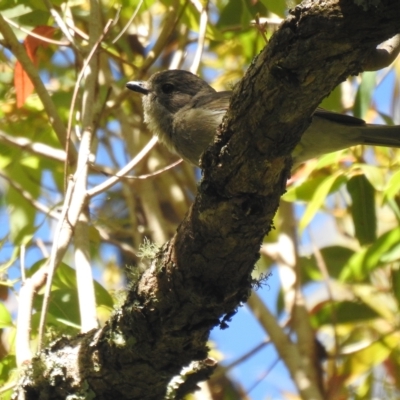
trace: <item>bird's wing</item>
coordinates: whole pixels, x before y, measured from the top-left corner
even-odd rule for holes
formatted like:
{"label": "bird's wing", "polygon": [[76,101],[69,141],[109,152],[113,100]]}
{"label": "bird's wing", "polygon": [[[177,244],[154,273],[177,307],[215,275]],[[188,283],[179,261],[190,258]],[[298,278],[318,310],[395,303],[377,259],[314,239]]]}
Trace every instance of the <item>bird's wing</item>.
{"label": "bird's wing", "polygon": [[343,114],[341,114],[323,109],[319,107],[318,107],[314,113],[314,116],[326,119],[339,124],[352,125],[358,125],[360,126],[365,125],[365,121],[359,118]]}
{"label": "bird's wing", "polygon": [[[191,107],[195,108],[199,108],[210,109],[214,111],[226,112],[229,106],[230,96],[231,98],[232,92],[230,91],[213,92],[212,95],[200,93],[194,97],[191,103]],[[315,116],[326,119],[339,124],[352,125],[356,125],[361,126],[365,125],[365,121],[359,118],[326,110],[322,108],[318,107],[314,113]]]}
{"label": "bird's wing", "polygon": [[200,108],[207,109],[220,112],[226,112],[229,106],[229,102],[232,92],[230,91],[223,91],[219,92],[215,92],[211,94],[206,94],[200,93],[193,98],[191,102],[191,108]]}

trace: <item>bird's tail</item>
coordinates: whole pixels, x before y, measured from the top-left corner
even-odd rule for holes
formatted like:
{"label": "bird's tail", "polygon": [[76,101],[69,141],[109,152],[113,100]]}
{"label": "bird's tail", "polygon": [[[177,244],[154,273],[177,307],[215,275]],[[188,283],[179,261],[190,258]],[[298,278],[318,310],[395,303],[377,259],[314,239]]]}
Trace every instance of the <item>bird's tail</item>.
{"label": "bird's tail", "polygon": [[361,127],[361,131],[360,144],[371,145],[375,146],[396,147],[400,148],[400,126],[375,125],[369,124],[364,125],[366,126]]}

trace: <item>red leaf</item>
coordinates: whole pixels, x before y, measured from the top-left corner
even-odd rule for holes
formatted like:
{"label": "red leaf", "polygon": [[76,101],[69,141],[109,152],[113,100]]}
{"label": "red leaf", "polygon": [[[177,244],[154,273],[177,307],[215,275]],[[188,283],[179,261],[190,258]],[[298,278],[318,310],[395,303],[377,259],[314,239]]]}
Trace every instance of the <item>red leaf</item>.
{"label": "red leaf", "polygon": [[[14,84],[16,92],[17,106],[19,108],[23,106],[27,97],[33,92],[34,86],[18,60],[15,65],[14,80]],[[37,49],[40,46],[44,47],[48,46],[48,43],[41,40],[41,39],[28,35],[25,40],[23,44],[29,57],[36,66],[38,62],[36,55]],[[49,26],[39,26],[34,28],[32,32],[44,37],[51,38],[56,28]]]}
{"label": "red leaf", "polygon": [[[41,40],[33,36],[28,35],[24,41],[24,45],[29,56],[34,63],[37,64],[37,60],[35,58],[36,51],[39,46],[46,47],[48,46],[48,43]],[[39,26],[34,28],[32,32],[36,34],[47,38],[51,38],[56,28],[49,26]]]}
{"label": "red leaf", "polygon": [[20,108],[24,105],[26,98],[33,92],[34,86],[28,76],[23,69],[21,65],[18,60],[15,67],[14,78],[14,84],[16,92],[17,107]]}

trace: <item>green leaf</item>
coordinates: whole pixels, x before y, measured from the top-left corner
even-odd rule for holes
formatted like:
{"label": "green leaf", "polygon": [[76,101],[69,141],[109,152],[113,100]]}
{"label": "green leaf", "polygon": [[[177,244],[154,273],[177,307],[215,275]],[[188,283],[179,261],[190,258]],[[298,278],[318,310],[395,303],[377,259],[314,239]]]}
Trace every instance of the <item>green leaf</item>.
{"label": "green leaf", "polygon": [[[74,325],[80,325],[79,304],[78,298],[76,290],[72,289],[65,288],[61,289],[52,290],[51,295],[50,301],[48,309],[48,313],[55,317],[57,321],[61,323],[69,326]],[[37,296],[34,301],[34,305],[37,310],[42,310],[43,296]]]}
{"label": "green leaf", "polygon": [[3,303],[0,303],[0,329],[6,328],[8,327],[12,327],[13,325],[12,319],[11,315]]}
{"label": "green leaf", "polygon": [[[61,329],[72,328],[79,330],[80,323],[79,302],[77,291],[76,276],[76,271],[65,263],[61,263],[57,269],[54,275],[48,313],[48,322]],[[108,291],[98,282],[94,280],[94,287],[98,312],[104,315],[104,308],[109,310],[113,308],[114,302]],[[34,297],[34,308],[38,311],[37,314],[41,313],[43,301],[43,295]],[[47,260],[40,260],[33,265],[28,271],[27,276],[32,276]],[[34,321],[37,327],[39,319]]]}
{"label": "green leaf", "polygon": [[242,28],[247,29],[250,25],[251,20],[253,20],[257,14],[262,16],[266,15],[266,10],[264,6],[261,2],[255,2],[248,0],[229,0],[227,4],[222,11],[219,19],[217,25],[218,28],[225,28],[241,26]]}
{"label": "green leaf", "polygon": [[355,117],[364,118],[366,114],[371,103],[371,101],[376,84],[376,71],[369,71],[362,74],[362,80],[357,92],[355,104],[353,109]]}
{"label": "green leaf", "polygon": [[311,201],[316,190],[327,177],[325,176],[320,176],[308,179],[299,186],[294,186],[290,187],[287,191],[281,198],[285,201],[291,202],[298,201]]}
{"label": "green leaf", "polygon": [[385,172],[382,168],[377,166],[360,163],[356,163],[351,166],[351,171],[355,171],[358,174],[360,169],[375,189],[380,191],[384,190],[385,184]]}
{"label": "green leaf", "polygon": [[10,164],[12,160],[13,159],[9,156],[1,155],[0,153],[0,170],[2,170]]}
{"label": "green leaf", "polygon": [[382,235],[368,248],[362,249],[352,256],[344,267],[342,272],[340,275],[340,280],[345,281],[354,279],[357,280],[365,280],[370,272],[383,264],[386,257],[392,252],[394,248],[398,246],[400,241],[400,228],[397,227],[392,230]]}
{"label": "green leaf", "polygon": [[301,274],[300,277],[302,284],[305,284],[311,281],[312,282],[318,281],[322,279],[322,275],[319,269],[315,258],[314,255],[308,257],[304,257],[304,256],[299,258],[299,270]]}
{"label": "green leaf", "polygon": [[[34,9],[48,10],[47,9],[46,5],[43,1],[39,0],[24,0]],[[52,3],[50,3],[54,6],[59,6],[63,3],[67,1],[65,0],[52,0]]]}
{"label": "green leaf", "polygon": [[[48,340],[52,341],[58,336],[62,334],[67,335],[75,335],[79,333],[80,329],[79,312],[79,308],[74,308],[76,305],[76,298],[74,299],[67,294],[61,295],[55,291],[56,296],[54,304],[49,304],[49,307],[46,318],[46,329],[45,333]],[[31,326],[32,333],[34,334],[38,331],[40,322],[41,312],[38,312],[32,315]],[[34,305],[36,309],[41,310],[42,304],[43,296],[37,296],[39,297],[34,299]],[[63,312],[62,307],[66,307],[70,309]]]}
{"label": "green leaf", "polygon": [[[17,381],[17,373],[18,375],[17,369],[15,355],[11,355],[7,355],[3,357],[0,361],[0,384],[3,384],[7,382],[11,382],[14,374]],[[11,388],[10,391],[1,393],[1,400],[5,400],[10,398],[13,391]]]}
{"label": "green leaf", "polygon": [[285,306],[284,295],[282,290],[281,289],[278,293],[278,295],[276,303],[277,313],[278,315],[282,315],[282,311],[283,313],[285,310]]}
{"label": "green leaf", "polygon": [[32,211],[25,200],[20,198],[18,193],[14,191],[14,189],[10,187],[7,197],[9,205],[15,203],[13,212],[10,215],[10,236],[13,243],[15,245],[27,244],[32,238],[35,232],[34,221],[35,214]]}
{"label": "green leaf", "polygon": [[349,179],[347,183],[347,188],[352,200],[352,204],[350,208],[355,228],[355,235],[361,245],[372,243],[376,240],[377,221],[376,220],[375,195],[374,189],[368,180],[365,175],[356,175]]}
{"label": "green leaf", "polygon": [[[18,258],[20,255],[20,247],[18,246],[14,246],[13,250],[12,248],[12,253],[9,257],[9,258],[4,261],[4,262],[0,264],[0,273],[4,273],[7,269],[11,267]],[[3,280],[2,284],[4,285],[5,283]],[[2,239],[2,243],[4,240],[5,239]],[[9,280],[8,282],[7,280],[7,286],[8,284]],[[3,245],[3,243],[0,244]]]}
{"label": "green leaf", "polygon": [[[320,251],[324,262],[328,270],[329,276],[335,279],[339,277],[343,268],[354,253],[354,251],[348,248],[341,246],[331,246],[320,249]],[[301,273],[301,281],[303,284],[308,282],[322,279],[321,273],[314,255],[307,257],[300,257],[299,262],[299,269]]]}
{"label": "green leaf", "polygon": [[360,300],[374,310],[383,318],[390,323],[396,323],[398,312],[397,305],[392,295],[387,291],[383,291],[377,288],[370,284],[354,284],[352,287],[352,291],[356,296]]}
{"label": "green leaf", "polygon": [[[310,178],[306,180],[298,186],[291,186],[287,191],[282,197],[283,200],[290,202],[298,201],[302,201],[306,202],[311,201],[314,197],[316,192],[321,185],[328,179],[332,177],[332,175],[320,175],[315,178]],[[337,185],[333,185],[331,191],[330,189],[329,194],[332,193],[338,189]],[[334,176],[340,175],[342,173],[339,173]],[[329,155],[334,154],[333,152]]]}
{"label": "green leaf", "polygon": [[399,170],[392,175],[387,184],[383,194],[384,194],[384,202],[386,202],[390,199],[392,199],[396,196],[397,196],[400,191],[400,170]]}
{"label": "green leaf", "polygon": [[374,380],[374,373],[372,372],[367,372],[366,375],[365,379],[359,378],[363,381],[361,383],[357,385],[356,392],[358,397],[355,398],[362,399],[368,399],[373,398]]}
{"label": "green leaf", "polygon": [[395,125],[395,123],[392,116],[386,114],[379,111],[377,111],[377,112],[382,119],[384,120],[387,125]]}
{"label": "green leaf", "polygon": [[23,158],[12,163],[7,169],[8,178],[19,185],[20,189],[19,191],[10,186],[6,195],[7,201],[13,212],[10,215],[10,236],[14,244],[25,244],[29,241],[36,230],[34,225],[36,210],[29,201],[22,196],[20,190],[23,190],[30,196],[36,200],[40,192],[40,187],[41,171],[37,168],[30,168],[22,165]]}
{"label": "green leaf", "polygon": [[286,0],[261,0],[261,1],[267,9],[268,11],[273,13],[283,18],[285,17],[286,11],[287,9]]}
{"label": "green leaf", "polygon": [[384,234],[376,240],[374,244],[367,250],[363,264],[365,271],[370,271],[378,266],[393,249],[399,245],[400,239],[400,228],[396,227],[395,229]]}
{"label": "green leaf", "polygon": [[362,374],[386,360],[391,352],[398,347],[398,334],[395,333],[374,341],[369,345],[345,357],[343,368],[343,372],[346,376],[354,378]]}
{"label": "green leaf", "polygon": [[315,326],[320,326],[333,323],[332,314],[335,314],[336,319],[334,320],[339,324],[355,323],[357,322],[371,320],[380,317],[378,313],[366,305],[366,304],[349,301],[344,301],[342,302],[333,304],[331,303],[327,303],[312,316],[312,320],[318,324]]}
{"label": "green leaf", "polygon": [[243,12],[243,4],[242,0],[229,0],[227,4],[222,11],[219,18],[217,25],[218,28],[223,28],[240,25],[241,23],[241,16]]}
{"label": "green leaf", "polygon": [[[76,279],[76,273],[75,269],[64,263],[61,263],[57,269],[54,275],[52,287],[53,290],[66,290],[64,289],[72,290],[76,292],[77,288]],[[102,305],[111,308],[115,305],[111,295],[109,293],[101,284],[94,280],[95,293],[97,306]],[[43,259],[33,265],[28,272],[27,276],[31,276],[47,261]]]}
{"label": "green leaf", "polygon": [[[189,2],[187,6],[184,9],[184,13],[182,16],[183,21],[189,26],[192,31],[198,32],[200,27],[199,24],[200,16],[199,18],[199,13],[192,3]],[[220,41],[225,40],[219,29],[212,24],[207,24],[206,35],[207,39],[212,40],[216,40]]]}
{"label": "green leaf", "polygon": [[320,105],[320,107],[324,108],[331,111],[340,112],[338,113],[343,112],[342,95],[342,87],[343,86],[339,85],[330,93],[328,97],[324,98]]}
{"label": "green leaf", "polygon": [[[76,270],[65,264],[63,262],[57,270],[54,279],[54,284],[61,288],[68,288],[76,290],[77,285],[76,282]],[[112,297],[109,293],[101,284],[94,280],[94,285],[96,300],[97,305],[103,305],[112,308],[114,304]]]}
{"label": "green leaf", "polygon": [[342,174],[342,171],[338,171],[338,172],[330,176],[324,178],[320,185],[318,186],[313,194],[312,199],[309,203],[299,223],[299,229],[301,233],[307,225],[308,225],[324,203],[328,195],[338,190],[348,179]]}
{"label": "green leaf", "polygon": [[400,305],[400,269],[392,269],[391,272],[391,280],[393,293],[397,301],[398,305]]}
{"label": "green leaf", "polygon": [[[250,16],[250,19],[254,19],[256,15],[265,16],[267,15],[267,11],[263,3],[263,1],[245,0],[244,2]],[[280,0],[274,0],[273,2],[277,4]]]}
{"label": "green leaf", "polygon": [[[23,14],[19,14],[16,6],[12,12],[17,16],[12,20],[22,26],[27,28],[31,28],[35,27],[39,25],[47,25],[49,21],[50,17],[50,13],[46,10],[33,10],[26,13],[26,7],[23,7],[24,11]],[[26,37],[26,33],[24,33],[22,37]]]}
{"label": "green leaf", "polygon": [[0,10],[6,10],[11,9],[15,6],[17,5],[17,0],[4,0],[0,1]]}
{"label": "green leaf", "polygon": [[314,170],[322,169],[328,167],[332,166],[336,166],[341,162],[343,158],[343,154],[344,150],[340,151],[338,151],[330,153],[325,154],[318,158],[318,159],[315,165]]}

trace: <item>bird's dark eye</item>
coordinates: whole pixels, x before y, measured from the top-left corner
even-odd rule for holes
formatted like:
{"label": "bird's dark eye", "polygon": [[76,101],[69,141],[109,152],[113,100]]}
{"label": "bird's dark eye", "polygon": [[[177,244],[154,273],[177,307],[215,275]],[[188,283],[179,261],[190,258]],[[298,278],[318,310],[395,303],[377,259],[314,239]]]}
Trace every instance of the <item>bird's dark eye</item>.
{"label": "bird's dark eye", "polygon": [[170,94],[174,89],[174,85],[169,83],[167,83],[162,85],[162,89],[163,93],[168,94]]}

